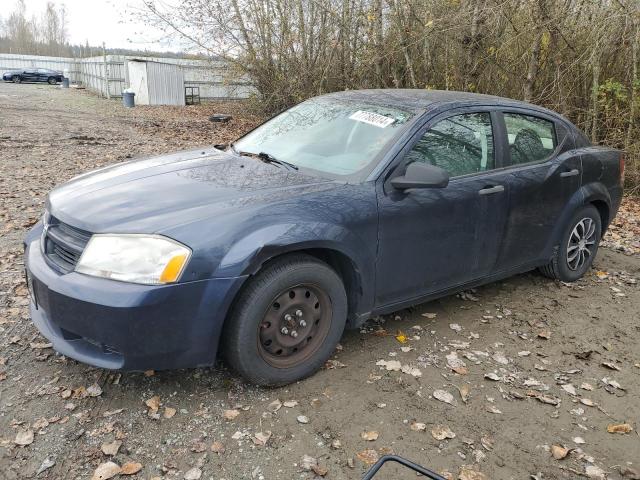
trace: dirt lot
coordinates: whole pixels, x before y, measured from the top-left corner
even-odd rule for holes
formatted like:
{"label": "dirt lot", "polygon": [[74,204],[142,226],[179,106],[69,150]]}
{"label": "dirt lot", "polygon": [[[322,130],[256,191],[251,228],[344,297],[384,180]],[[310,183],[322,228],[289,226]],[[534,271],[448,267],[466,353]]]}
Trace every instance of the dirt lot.
{"label": "dirt lot", "polygon": [[[359,479],[367,469],[366,462],[386,452],[394,452],[458,479],[640,478],[640,289],[639,223],[630,201],[587,278],[572,285],[558,284],[532,273],[373,320],[360,331],[347,332],[333,361],[313,378],[285,388],[263,390],[243,383],[221,365],[211,369],[148,373],[120,373],[91,368],[55,354],[29,321],[27,291],[23,280],[22,237],[41,214],[48,189],[85,170],[133,157],[225,141],[257,121],[237,115],[228,126],[215,126],[206,120],[210,112],[240,114],[237,103],[184,108],[122,108],[118,102],[102,100],[84,92],[47,86],[0,84],[0,479],[31,478],[90,478],[99,465],[111,461],[124,468],[120,478],[285,479],[306,478]],[[416,476],[386,466],[380,478],[412,478]],[[629,433],[608,433],[607,426],[628,423],[632,429]]]}

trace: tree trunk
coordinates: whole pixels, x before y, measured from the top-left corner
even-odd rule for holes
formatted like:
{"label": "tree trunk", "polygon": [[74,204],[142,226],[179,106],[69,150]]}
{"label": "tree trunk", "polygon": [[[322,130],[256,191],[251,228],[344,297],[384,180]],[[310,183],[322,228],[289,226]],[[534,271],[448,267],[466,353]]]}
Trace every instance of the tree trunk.
{"label": "tree trunk", "polygon": [[591,141],[596,144],[598,140],[598,96],[599,90],[600,68],[600,60],[599,45],[597,42],[593,49],[591,61],[592,73],[591,111]]}
{"label": "tree trunk", "polygon": [[527,102],[532,102],[534,87],[539,67],[539,59],[543,33],[542,29],[540,29],[536,36],[536,37],[532,46],[531,55],[528,68],[526,81],[524,91],[524,100]]}

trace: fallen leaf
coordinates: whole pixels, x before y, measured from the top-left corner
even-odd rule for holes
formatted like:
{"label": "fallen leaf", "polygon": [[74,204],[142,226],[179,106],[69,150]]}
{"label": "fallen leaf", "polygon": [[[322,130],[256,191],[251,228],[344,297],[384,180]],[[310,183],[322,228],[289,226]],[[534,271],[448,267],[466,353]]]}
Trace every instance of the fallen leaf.
{"label": "fallen leaf", "polygon": [[378,366],[384,366],[387,371],[400,371],[402,367],[401,363],[399,361],[395,360],[388,361],[384,360],[380,360],[376,362],[377,367]]}
{"label": "fallen leaf", "polygon": [[163,415],[164,418],[169,419],[176,415],[176,409],[174,408],[169,407],[165,407]]}
{"label": "fallen leaf", "polygon": [[154,396],[149,399],[145,401],[146,406],[150,409],[151,413],[157,413],[160,403],[160,399],[158,396]]}
{"label": "fallen leaf", "polygon": [[463,403],[467,403],[468,400],[470,396],[470,389],[469,385],[465,384],[461,385],[463,386],[457,387],[456,387],[458,390]]}
{"label": "fallen leaf", "polygon": [[459,333],[460,331],[461,333],[462,328],[459,324],[455,323],[451,323],[453,324],[449,324],[449,328]]}
{"label": "fallen leaf", "polygon": [[240,411],[236,409],[231,409],[227,410],[224,410],[223,414],[223,418],[228,421],[232,421],[233,420],[240,415]]}
{"label": "fallen leaf", "polygon": [[308,455],[304,454],[306,455],[303,455],[301,463],[300,463],[302,468],[307,471],[311,471],[315,465],[316,467],[317,465],[317,459]]}
{"label": "fallen leaf", "polygon": [[577,395],[577,393],[574,386],[571,384],[565,384],[560,387],[566,392],[573,396]]}
{"label": "fallen leaf", "polygon": [[118,440],[114,440],[113,442],[107,443],[102,443],[101,448],[102,452],[106,455],[113,456],[117,454],[122,444],[122,441]]}
{"label": "fallen leaf", "polygon": [[634,468],[627,466],[621,466],[620,469],[620,473],[623,477],[628,479],[631,480],[640,480],[640,471]]}
{"label": "fallen leaf", "polygon": [[90,397],[97,397],[101,395],[102,394],[102,390],[100,386],[96,383],[94,383],[86,389],[86,394]]}
{"label": "fallen leaf", "polygon": [[185,473],[184,478],[184,480],[199,480],[201,477],[202,473],[201,469],[197,467],[193,467]]}
{"label": "fallen leaf", "polygon": [[267,406],[267,410],[272,413],[276,413],[282,406],[281,400],[277,399],[273,401]]}
{"label": "fallen leaf", "polygon": [[311,468],[315,474],[321,477],[323,477],[327,475],[328,471],[329,470],[325,467],[320,466],[316,464],[317,465],[312,465]]}
{"label": "fallen leaf", "polygon": [[587,406],[595,406],[595,404],[591,399],[585,398],[581,398],[579,402]]}
{"label": "fallen leaf", "polygon": [[494,372],[492,372],[485,374],[484,377],[489,380],[496,381],[500,381],[501,379],[501,377]]}
{"label": "fallen leaf", "polygon": [[334,369],[345,368],[347,365],[339,361],[334,359],[330,359],[325,362],[325,368],[328,369]]}
{"label": "fallen leaf", "polygon": [[527,396],[536,398],[538,400],[543,403],[553,405],[557,405],[560,403],[560,399],[553,397],[545,395],[540,392],[532,390],[530,390],[526,392]]}
{"label": "fallen leaf", "polygon": [[410,429],[414,431],[422,431],[426,430],[426,424],[424,423],[413,421],[410,425]]}
{"label": "fallen leaf", "polygon": [[458,476],[458,480],[488,480],[488,477],[479,471],[476,470],[471,467],[467,466],[463,466],[459,472]]}
{"label": "fallen leaf", "polygon": [[436,313],[422,313],[421,316],[422,316],[429,319],[435,319],[437,315]]}
{"label": "fallen leaf", "polygon": [[379,435],[378,432],[374,431],[366,431],[361,433],[361,438],[366,441],[372,441],[377,440]]}
{"label": "fallen leaf", "polygon": [[297,421],[302,424],[307,424],[309,423],[309,419],[307,416],[303,415],[300,415],[296,417]]}
{"label": "fallen leaf", "polygon": [[141,469],[142,471],[142,464],[137,462],[127,462],[121,466],[121,474],[126,475],[132,475],[138,473]]}
{"label": "fallen leaf", "polygon": [[455,433],[447,426],[437,425],[432,428],[431,433],[433,438],[440,441],[446,439],[452,439],[456,437]]}
{"label": "fallen leaf", "polygon": [[590,478],[598,480],[605,480],[606,478],[606,474],[604,470],[597,466],[593,465],[588,465],[585,469],[585,474],[586,474],[588,478]]}
{"label": "fallen leaf", "polygon": [[498,414],[502,414],[502,411],[497,408],[496,406],[492,405],[488,405],[486,409],[489,413]]}
{"label": "fallen leaf", "polygon": [[620,369],[616,364],[612,362],[605,361],[601,363],[603,364],[601,365],[609,369],[617,371],[620,371]]}
{"label": "fallen leaf", "polygon": [[254,443],[255,444],[261,446],[265,446],[268,442],[272,435],[272,431],[268,431],[264,432],[257,432],[252,439]]}
{"label": "fallen leaf", "polygon": [[283,404],[284,407],[288,408],[292,408],[298,405],[298,401],[294,400],[288,400],[290,401],[285,401]]}
{"label": "fallen leaf", "polygon": [[414,377],[420,377],[423,375],[422,374],[421,370],[415,367],[412,367],[408,365],[404,365],[401,367],[401,371],[406,374],[410,375]]}
{"label": "fallen leaf", "polygon": [[153,370],[148,370],[144,371],[144,376],[146,377],[150,377],[155,375],[155,371]]}
{"label": "fallen leaf", "polygon": [[548,329],[544,329],[539,331],[538,330],[537,336],[540,338],[545,339],[549,339],[551,336],[551,331]]}
{"label": "fallen leaf", "polygon": [[36,473],[36,476],[52,467],[56,464],[55,459],[48,457],[43,460],[43,461],[38,469]]}
{"label": "fallen leaf", "polygon": [[397,341],[403,344],[407,342],[408,341],[407,337],[402,331],[398,330],[395,337]]}
{"label": "fallen leaf", "polygon": [[454,398],[449,392],[442,390],[435,390],[433,393],[433,397],[438,400],[445,403],[452,405],[452,406],[456,406],[457,403]]}
{"label": "fallen leaf", "polygon": [[578,436],[579,437],[575,437],[572,439],[574,443],[579,444],[585,444],[586,442],[583,438]]}
{"label": "fallen leaf", "polygon": [[91,480],[106,480],[112,478],[117,475],[121,472],[120,466],[113,462],[107,462],[99,465],[94,472]]}
{"label": "fallen leaf", "polygon": [[17,445],[24,446],[30,445],[34,440],[34,432],[31,430],[19,430],[13,442]]}
{"label": "fallen leaf", "polygon": [[379,458],[379,456],[376,450],[371,449],[367,449],[365,450],[357,453],[356,455],[358,459],[359,459],[363,462],[368,465],[374,464]]}
{"label": "fallen leaf", "polygon": [[609,424],[607,427],[607,431],[610,433],[618,433],[625,434],[631,432],[633,429],[631,425],[627,423],[622,423],[624,424]]}
{"label": "fallen leaf", "polygon": [[211,446],[211,451],[218,454],[223,454],[226,450],[223,444],[219,441],[214,441]]}
{"label": "fallen leaf", "polygon": [[568,454],[570,451],[570,449],[564,447],[559,445],[552,445],[551,448],[551,453],[554,458],[558,460],[564,459]]}

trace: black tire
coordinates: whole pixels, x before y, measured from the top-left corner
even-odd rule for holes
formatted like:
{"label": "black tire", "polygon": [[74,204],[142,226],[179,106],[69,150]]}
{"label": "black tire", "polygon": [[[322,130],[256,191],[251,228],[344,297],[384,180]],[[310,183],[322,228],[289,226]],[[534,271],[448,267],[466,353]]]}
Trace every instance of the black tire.
{"label": "black tire", "polygon": [[[271,386],[288,384],[304,378],[319,370],[333,353],[344,330],[348,310],[346,293],[340,276],[328,265],[307,254],[293,254],[270,262],[244,286],[232,309],[230,316],[226,320],[220,345],[223,356],[228,365],[250,382],[258,385]],[[326,331],[310,339],[311,330],[301,329],[301,339],[289,339],[288,335],[280,335],[285,313],[290,309],[275,302],[287,292],[292,302],[304,301],[303,296],[309,297],[308,287],[324,299],[320,317],[325,320],[310,320],[309,328],[314,328],[314,335],[320,327]],[[272,319],[275,330],[274,346],[282,340],[289,342],[306,342],[299,349],[286,347],[285,357],[290,357],[291,365],[273,365],[278,359],[263,344],[263,332],[271,329],[271,322],[265,319]],[[294,289],[301,289],[304,293],[295,298],[291,296]],[[320,302],[315,301],[315,309],[319,308]],[[315,312],[309,312],[309,320]],[[293,324],[299,320],[294,316]],[[297,324],[290,328],[300,328]],[[300,324],[305,320],[300,317]]]}
{"label": "black tire", "polygon": [[22,80],[20,76],[19,75],[15,75],[11,77],[13,78],[12,79],[13,83],[17,83],[17,84],[21,83]]}
{"label": "black tire", "polygon": [[[580,208],[571,218],[562,236],[560,244],[555,249],[554,256],[549,264],[539,268],[540,272],[547,277],[567,282],[574,282],[583,276],[590,268],[597,254],[602,230],[602,221],[598,210],[592,205],[587,205]],[[580,232],[584,230],[585,223],[589,225],[585,234],[586,240],[584,244],[575,241],[580,237]],[[582,254],[583,262],[573,256]],[[582,229],[579,224],[583,225]]]}
{"label": "black tire", "polygon": [[49,83],[51,85],[56,85],[57,83],[57,81],[55,77],[50,77],[47,79],[47,83]]}

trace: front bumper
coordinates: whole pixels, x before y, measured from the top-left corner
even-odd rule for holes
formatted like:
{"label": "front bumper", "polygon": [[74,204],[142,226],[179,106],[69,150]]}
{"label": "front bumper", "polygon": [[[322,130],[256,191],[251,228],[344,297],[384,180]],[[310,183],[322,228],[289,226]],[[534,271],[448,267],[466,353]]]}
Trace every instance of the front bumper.
{"label": "front bumper", "polygon": [[246,277],[220,278],[158,286],[139,285],[92,277],[74,272],[62,275],[49,266],[39,247],[38,225],[29,235],[25,243],[25,264],[33,286],[33,296],[30,307],[33,322],[58,352],[87,364],[110,369],[138,370],[183,368],[210,365],[214,362],[222,327],[229,305]]}

